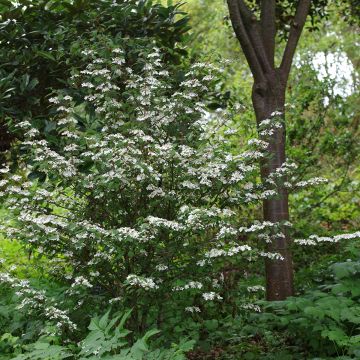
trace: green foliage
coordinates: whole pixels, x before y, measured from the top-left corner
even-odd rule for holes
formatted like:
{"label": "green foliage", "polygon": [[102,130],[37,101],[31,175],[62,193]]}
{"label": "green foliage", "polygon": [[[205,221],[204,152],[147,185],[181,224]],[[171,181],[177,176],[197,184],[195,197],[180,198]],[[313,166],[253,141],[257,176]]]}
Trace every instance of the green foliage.
{"label": "green foliage", "polygon": [[185,352],[192,349],[194,342],[184,339],[178,344],[172,344],[170,349],[160,348],[153,350],[149,347],[149,339],[159,333],[159,330],[153,329],[146,332],[144,336],[134,340],[130,345],[129,336],[131,332],[124,327],[127,320],[130,315],[130,311],[110,317],[110,310],[102,316],[92,318],[88,329],[90,330],[86,337],[80,342],[71,344],[61,344],[60,339],[54,336],[43,336],[34,343],[21,346],[17,338],[8,333],[3,334],[0,340],[0,349],[2,349],[4,356],[0,356],[1,360],[9,359],[18,360],[59,360],[63,359],[92,360],[98,359],[115,360],[185,360]]}
{"label": "green foliage", "polygon": [[[258,301],[263,309],[262,313],[252,313],[244,312],[234,317],[229,315],[225,317],[216,316],[216,318],[204,322],[205,329],[197,330],[205,334],[197,342],[197,348],[189,354],[189,359],[222,359],[226,360],[253,359],[273,360],[278,359],[288,360],[299,359],[359,359],[360,346],[360,292],[359,285],[360,264],[359,260],[333,263],[327,271],[327,280],[322,280],[322,284],[316,288],[309,289],[302,295],[288,299],[282,302],[272,302]],[[203,332],[209,327],[209,332]]]}
{"label": "green foliage", "polygon": [[[85,45],[101,43],[107,38],[116,43],[118,39],[126,38],[137,39],[154,39],[159,47],[167,54],[168,60],[178,64],[185,51],[175,45],[182,41],[184,34],[188,29],[187,18],[179,9],[179,5],[163,6],[150,0],[118,2],[110,0],[100,1],[95,0],[57,1],[40,0],[36,1],[22,0],[18,2],[3,0],[0,5],[0,29],[2,36],[0,47],[0,119],[1,133],[1,152],[7,150],[15,135],[21,138],[21,132],[13,127],[20,121],[30,118],[38,124],[38,128],[46,135],[51,135],[52,129],[47,120],[52,111],[48,104],[47,99],[52,92],[63,88],[74,70],[84,67],[81,54]],[[15,161],[18,154],[15,150],[11,159]],[[76,95],[79,102],[82,93]],[[12,134],[6,134],[7,129]]]}
{"label": "green foliage", "polygon": [[123,327],[125,322],[130,314],[130,310],[120,318],[120,316],[116,316],[109,321],[109,310],[106,314],[101,317],[96,317],[92,319],[88,328],[90,332],[86,338],[82,341],[80,355],[82,359],[90,358],[94,355],[100,357],[114,352],[128,344],[124,339],[130,332]]}
{"label": "green foliage", "polygon": [[348,355],[357,358],[360,354],[360,289],[359,285],[360,267],[360,260],[350,261],[333,264],[329,269],[333,274],[333,280],[326,284],[320,285],[318,289],[310,290],[303,295],[298,297],[290,298],[283,302],[271,303],[266,305],[267,312],[257,316],[259,322],[274,331],[284,331],[289,342],[300,348],[307,348],[310,354],[321,356]]}
{"label": "green foliage", "polygon": [[55,360],[68,359],[73,355],[61,346],[49,344],[48,342],[44,342],[42,339],[35,343],[25,347],[29,351],[24,354],[20,354],[13,358],[15,360]]}

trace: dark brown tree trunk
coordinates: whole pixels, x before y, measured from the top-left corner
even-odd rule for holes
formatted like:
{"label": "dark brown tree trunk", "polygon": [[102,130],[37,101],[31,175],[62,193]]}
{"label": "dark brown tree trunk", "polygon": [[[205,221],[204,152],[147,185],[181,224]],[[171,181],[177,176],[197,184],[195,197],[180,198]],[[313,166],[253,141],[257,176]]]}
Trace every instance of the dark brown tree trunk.
{"label": "dark brown tree trunk", "polygon": [[[276,68],[274,59],[277,28],[276,23],[276,0],[263,0],[257,1],[260,13],[260,20],[244,0],[227,0],[230,18],[236,35],[254,78],[254,83],[252,95],[254,109],[256,114],[257,124],[270,117],[273,112],[278,111],[282,113],[283,127],[275,130],[270,139],[266,139],[269,144],[269,158],[261,163],[261,174],[264,185],[266,178],[285,162],[285,118],[284,109],[286,85],[295,51],[311,5],[311,0],[298,0],[295,14],[289,23],[289,30],[288,39],[283,54],[280,66]],[[274,237],[271,244],[268,244],[268,251],[280,253],[285,260],[266,260],[267,300],[281,300],[293,294],[293,270],[291,254],[289,248],[290,240],[286,229],[282,224],[281,228],[284,238]],[[287,189],[282,185],[278,185],[278,198],[264,200],[263,208],[264,220],[281,224],[289,219],[288,200]]]}
{"label": "dark brown tree trunk", "polygon": [[[285,146],[285,110],[284,106],[285,102],[285,91],[286,85],[279,72],[275,70],[272,74],[266,76],[266,80],[260,83],[255,82],[253,88],[252,98],[258,126],[262,120],[271,118],[271,114],[276,111],[281,113],[283,128],[275,128],[275,133],[271,136],[268,147],[269,157],[260,164],[261,172],[261,176],[264,184],[270,174],[276,171],[286,161]],[[290,240],[286,227],[282,225],[281,229],[285,236],[285,238],[276,237],[270,244],[267,244],[267,251],[281,254],[284,260],[274,260],[266,259],[265,263],[266,269],[266,278],[267,300],[282,300],[294,294],[293,285],[293,269],[291,252],[289,248]],[[278,188],[279,194],[276,198],[264,200],[263,205],[263,213],[264,221],[269,221],[273,223],[282,223],[289,220],[288,196],[286,188],[281,183]]]}

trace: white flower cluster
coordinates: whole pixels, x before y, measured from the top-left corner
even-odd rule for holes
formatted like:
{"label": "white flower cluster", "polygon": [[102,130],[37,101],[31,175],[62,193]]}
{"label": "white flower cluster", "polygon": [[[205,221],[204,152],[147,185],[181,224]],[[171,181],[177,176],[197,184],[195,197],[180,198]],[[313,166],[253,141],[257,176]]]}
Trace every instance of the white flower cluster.
{"label": "white flower cluster", "polygon": [[215,248],[210,250],[209,252],[205,253],[205,257],[208,258],[214,258],[222,256],[232,256],[239,253],[239,252],[243,252],[252,250],[252,248],[248,245],[238,245],[240,246],[235,246],[230,248],[227,250],[221,249],[217,249]]}
{"label": "white flower cluster", "polygon": [[260,306],[255,304],[250,303],[246,303],[248,304],[244,304],[240,306],[244,309],[253,311],[258,312],[259,312],[260,314],[261,310]]}
{"label": "white flower cluster", "polygon": [[265,291],[265,288],[263,286],[259,285],[254,285],[256,286],[251,286],[247,287],[248,292],[252,292]]}
{"label": "white flower cluster", "polygon": [[284,260],[284,258],[281,254],[277,253],[267,252],[260,252],[259,256],[265,257],[272,260],[280,260],[280,261]]}
{"label": "white flower cluster", "polygon": [[31,287],[29,281],[17,279],[8,273],[0,273],[0,283],[6,284],[11,287],[16,291],[15,294],[22,300],[18,306],[19,310],[25,309],[28,314],[35,310],[36,312],[41,314],[44,318],[53,322],[59,332],[65,329],[73,331],[77,328],[76,324],[70,319],[66,310],[62,310],[57,307],[54,299],[47,296],[44,290],[38,290]]}
{"label": "white flower cluster", "polygon": [[170,230],[177,231],[183,230],[182,229],[182,225],[174,221],[170,221],[166,219],[161,218],[152,216],[148,216],[147,219],[147,220],[149,223],[150,224],[157,227],[157,226],[166,228]]}
{"label": "white flower cluster", "polygon": [[222,300],[222,297],[218,294],[214,292],[206,292],[208,293],[203,293],[202,296],[205,301]]}
{"label": "white flower cluster", "polygon": [[92,285],[85,277],[81,276],[75,278],[71,286],[74,287],[79,286],[91,288],[92,286]]}
{"label": "white flower cluster", "polygon": [[191,307],[187,307],[186,306],[185,311],[192,313],[200,313],[201,311],[199,307],[195,306],[189,306]]}
{"label": "white flower cluster", "polygon": [[300,245],[316,245],[320,243],[336,243],[342,240],[346,240],[359,238],[360,240],[360,231],[353,233],[342,234],[336,235],[332,237],[321,237],[316,235],[312,235],[307,239],[295,239],[294,242]]}
{"label": "white flower cluster", "polygon": [[276,111],[272,113],[268,119],[265,119],[259,123],[259,134],[263,140],[268,138],[275,133],[276,129],[282,129],[283,127],[283,119],[280,117],[283,115],[282,112]]}
{"label": "white flower cluster", "polygon": [[155,266],[155,269],[159,271],[166,271],[168,268],[168,266],[163,264],[159,264]]}
{"label": "white flower cluster", "polygon": [[151,278],[140,277],[134,274],[131,274],[127,276],[127,279],[126,279],[129,284],[133,286],[137,286],[142,288],[146,290],[155,289],[159,288],[158,287],[158,285],[154,282],[155,281]]}
{"label": "white flower cluster", "polygon": [[281,225],[289,227],[291,226],[291,223],[287,221],[282,224],[278,223],[274,223],[269,221],[265,221],[261,222],[258,221],[249,227],[241,227],[239,228],[239,232],[250,233],[255,233],[261,231],[267,230],[275,228],[275,229],[281,227]]}
{"label": "white flower cluster", "polygon": [[201,289],[203,286],[203,284],[197,281],[191,281],[182,286],[177,286],[172,289],[172,291],[181,291],[189,289]]}
{"label": "white flower cluster", "polygon": [[295,185],[296,187],[301,188],[312,186],[314,186],[327,183],[328,181],[327,179],[318,177],[316,177],[309,179],[309,180],[297,182]]}

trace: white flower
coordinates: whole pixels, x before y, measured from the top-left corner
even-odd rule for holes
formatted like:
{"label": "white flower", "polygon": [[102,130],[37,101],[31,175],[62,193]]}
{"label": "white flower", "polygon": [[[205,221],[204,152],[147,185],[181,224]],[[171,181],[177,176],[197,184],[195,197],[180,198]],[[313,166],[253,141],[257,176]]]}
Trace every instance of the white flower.
{"label": "white flower", "polygon": [[260,256],[268,258],[272,260],[284,260],[284,258],[281,254],[277,253],[267,252],[259,252]]}
{"label": "white flower", "polygon": [[127,279],[126,279],[129,284],[133,286],[138,286],[145,289],[146,290],[154,289],[158,289],[160,287],[154,282],[155,281],[151,278],[140,277],[134,274],[131,274],[127,276]]}
{"label": "white flower", "polygon": [[81,84],[82,87],[89,88],[94,88],[95,87],[92,83],[88,82],[85,82]]}
{"label": "white flower", "polygon": [[120,297],[115,297],[117,298],[113,298],[109,300],[109,304],[113,304],[114,303],[119,302],[123,299]]}
{"label": "white flower", "polygon": [[247,287],[247,291],[252,292],[265,291],[265,288],[263,286],[259,285],[254,285],[256,286],[251,286]]}
{"label": "white flower", "polygon": [[60,103],[60,101],[58,97],[51,97],[53,98],[49,98],[49,102],[51,103],[58,104]]}
{"label": "white flower", "polygon": [[214,292],[209,292],[207,293],[203,293],[202,296],[204,299],[204,300],[208,301],[217,300],[222,300],[222,297],[216,293]]}
{"label": "white flower", "polygon": [[324,242],[332,243],[336,243],[340,241],[345,239],[347,240],[349,239],[360,238],[360,231],[357,231],[359,232],[344,234],[340,234],[333,237],[320,237],[316,235],[312,235],[307,239],[295,239],[294,242],[300,245],[315,245]]}
{"label": "white flower", "polygon": [[157,217],[152,216],[148,216],[146,220],[150,223],[149,224],[153,225],[170,229],[170,230],[179,231],[183,229],[182,225],[180,223]]}
{"label": "white flower", "polygon": [[168,268],[168,266],[163,264],[159,264],[155,266],[156,270],[161,271],[166,271]]}
{"label": "white flower", "polygon": [[225,255],[227,254],[225,250],[221,249],[211,249],[210,251],[205,254],[205,257],[209,258],[213,258]]}
{"label": "white flower", "polygon": [[203,284],[197,281],[191,281],[182,286],[177,286],[172,289],[172,291],[181,291],[189,289],[201,289],[203,286]]}
{"label": "white flower", "polygon": [[82,276],[80,276],[75,278],[71,286],[72,287],[78,286],[82,286],[90,288],[94,287],[93,286],[87,279]]}
{"label": "white flower", "polygon": [[195,306],[189,306],[191,307],[187,307],[186,306],[185,311],[193,313],[197,312],[200,313],[201,311],[199,307]]}
{"label": "white flower", "polygon": [[297,182],[295,185],[298,187],[302,187],[313,186],[326,183],[328,182],[328,180],[323,178],[317,177],[304,181]]}
{"label": "white flower", "polygon": [[261,312],[261,310],[260,306],[256,305],[257,304],[247,303],[249,304],[244,304],[240,306],[244,309],[251,310],[252,310],[256,312]]}

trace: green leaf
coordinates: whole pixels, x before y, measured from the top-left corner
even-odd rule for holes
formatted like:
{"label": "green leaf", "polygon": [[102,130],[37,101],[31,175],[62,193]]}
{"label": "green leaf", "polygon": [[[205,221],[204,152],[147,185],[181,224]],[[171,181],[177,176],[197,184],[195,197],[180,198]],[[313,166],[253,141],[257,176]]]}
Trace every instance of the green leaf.
{"label": "green leaf", "polygon": [[99,322],[99,318],[97,317],[93,317],[95,318],[92,318],[88,327],[88,329],[93,331],[98,330],[100,330]]}
{"label": "green leaf", "polygon": [[204,324],[207,330],[211,332],[217,329],[218,327],[218,320],[214,319],[210,320],[208,320],[204,321]]}
{"label": "green leaf", "polygon": [[107,326],[109,319],[110,310],[109,310],[100,318],[102,319],[100,319],[98,324],[101,329],[105,330],[105,329]]}
{"label": "green leaf", "polygon": [[138,339],[132,347],[130,351],[131,356],[135,359],[133,360],[142,360],[145,353],[149,351],[149,349],[146,343],[143,339]]}
{"label": "green leaf", "polygon": [[142,340],[146,341],[151,337],[161,332],[159,331],[161,330],[156,329],[152,329],[148,331],[147,331],[143,337]]}
{"label": "green leaf", "polygon": [[341,310],[341,315],[340,315],[342,320],[347,320],[355,324],[360,324],[360,306],[356,306],[352,307],[346,307]]}
{"label": "green leaf", "polygon": [[304,313],[311,316],[319,319],[323,319],[325,315],[324,311],[317,307],[307,307],[304,309]]}
{"label": "green leaf", "polygon": [[54,61],[55,63],[56,59],[51,53],[45,51],[39,50],[35,52],[37,53],[36,54],[43,58]]}
{"label": "green leaf", "polygon": [[321,333],[321,336],[328,339],[336,342],[337,344],[342,345],[348,340],[348,336],[346,334],[341,328],[337,327],[335,327],[335,328],[323,330]]}
{"label": "green leaf", "polygon": [[122,317],[121,321],[120,322],[118,327],[121,328],[123,328],[125,323],[130,316],[132,311],[132,309],[130,309],[126,311]]}

